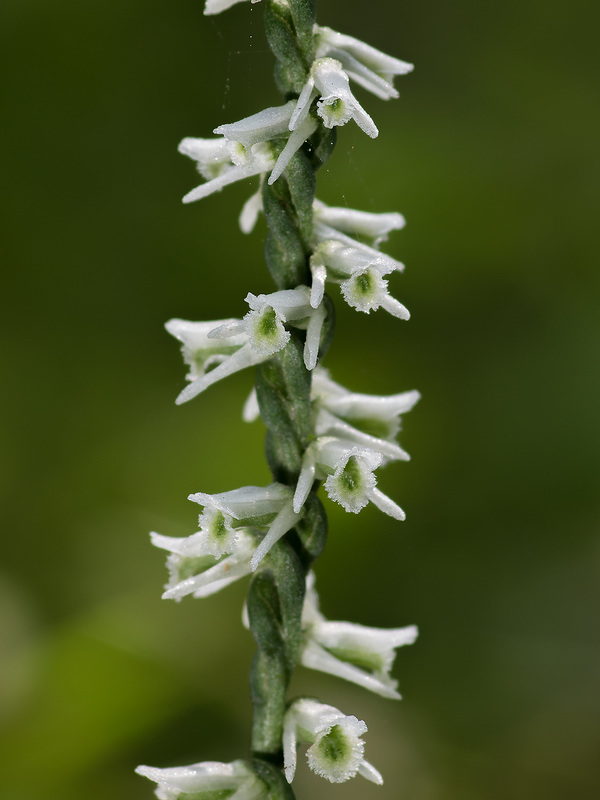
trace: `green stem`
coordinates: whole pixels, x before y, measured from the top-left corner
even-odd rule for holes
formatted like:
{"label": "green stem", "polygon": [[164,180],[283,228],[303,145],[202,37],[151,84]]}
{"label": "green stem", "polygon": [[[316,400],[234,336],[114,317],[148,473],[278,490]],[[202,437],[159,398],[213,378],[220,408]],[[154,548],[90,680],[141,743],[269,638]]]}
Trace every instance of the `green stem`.
{"label": "green stem", "polygon": [[[301,642],[301,618],[307,571],[324,548],[328,520],[314,488],[307,499],[302,520],[270,551],[265,568],[252,579],[248,599],[250,629],[258,647],[252,664],[250,681],[253,706],[252,751],[254,757],[282,768],[282,734],[289,682],[297,661]],[[316,171],[328,158],[335,143],[335,135],[321,126],[315,134],[294,157],[284,175],[271,186],[263,184],[263,207],[268,229],[265,247],[266,264],[279,290],[310,284],[309,260],[312,250],[312,221]],[[267,457],[274,480],[295,487],[308,441],[311,410],[311,373],[305,368],[302,356],[303,343],[301,335],[293,335],[285,349],[257,368],[256,389],[261,416],[267,428],[266,445]],[[287,4],[272,0],[265,0],[265,26],[267,38],[276,59],[275,74],[278,86],[288,98],[299,94],[313,59],[315,10],[314,0],[288,0]],[[333,329],[332,305],[327,297],[328,317],[322,340],[322,352],[326,349]]]}

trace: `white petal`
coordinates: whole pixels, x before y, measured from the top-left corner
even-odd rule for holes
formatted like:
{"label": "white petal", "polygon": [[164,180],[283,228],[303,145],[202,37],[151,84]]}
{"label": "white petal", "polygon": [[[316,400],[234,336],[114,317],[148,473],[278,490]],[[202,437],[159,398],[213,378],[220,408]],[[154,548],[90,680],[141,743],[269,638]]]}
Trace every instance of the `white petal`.
{"label": "white petal", "polygon": [[266,359],[256,352],[249,343],[243,346],[224,361],[212,370],[191,383],[180,393],[175,402],[179,405],[190,400],[202,392],[211,385],[228,376],[247,367],[255,365]]}
{"label": "white petal", "polygon": [[[213,15],[221,12],[244,0],[206,0],[206,4],[204,12],[205,15]],[[252,2],[256,2],[259,0],[252,0]]]}
{"label": "white petal", "polygon": [[243,233],[248,234],[252,232],[256,224],[259,214],[262,210],[262,197],[260,189],[255,194],[251,195],[244,205],[240,214],[239,221],[240,228]]}
{"label": "white petal", "polygon": [[361,776],[370,781],[376,784],[381,785],[383,784],[383,779],[381,775],[370,763],[363,759],[361,763],[358,768],[358,772]]}
{"label": "white petal", "polygon": [[216,592],[238,579],[250,574],[251,570],[249,553],[247,560],[238,560],[238,554],[226,557],[213,566],[198,575],[190,577],[167,589],[162,595],[162,599],[180,599],[192,593],[197,598],[206,597]]}
{"label": "white petal", "polygon": [[277,180],[287,167],[292,158],[295,153],[314,132],[319,124],[310,117],[306,117],[290,134],[287,143],[281,152],[273,170],[268,180],[268,184],[271,185]]}
{"label": "white petal", "polygon": [[322,329],[326,314],[325,306],[321,304],[311,315],[308,325],[303,357],[305,365],[308,370],[314,369],[317,363]]}
{"label": "white petal", "polygon": [[315,643],[309,640],[304,647],[301,653],[300,661],[306,667],[337,676],[361,686],[382,696],[392,699],[401,699],[401,695],[395,690],[395,682],[391,681],[389,686],[378,678],[366,672],[351,664],[340,660]]}
{"label": "white petal", "polygon": [[392,315],[400,319],[407,320],[410,318],[410,313],[406,307],[399,302],[399,301],[388,294],[381,300],[381,306]]}
{"label": "white petal", "polygon": [[406,517],[405,512],[395,503],[388,497],[375,487],[368,492],[369,499],[382,511],[386,514],[400,521],[404,521]]}
{"label": "white petal", "polygon": [[251,565],[252,571],[255,571],[259,564],[274,544],[298,522],[303,514],[294,512],[291,503],[282,508],[275,519],[254,553],[251,560]]}
{"label": "white petal", "polygon": [[342,207],[329,207],[319,201],[315,200],[314,207],[315,218],[326,225],[348,234],[363,236],[373,239],[378,243],[384,241],[392,230],[401,230],[405,225],[405,219],[401,214],[393,212],[383,213],[366,212]]}
{"label": "white petal", "polygon": [[247,486],[237,489],[212,495],[201,492],[190,494],[188,499],[201,505],[213,507],[237,519],[249,519],[253,517],[260,517],[271,513],[277,514],[290,498],[291,492],[290,488],[278,483],[273,483],[265,487],[253,486]]}
{"label": "white petal", "polygon": [[398,98],[399,94],[392,84],[376,73],[345,51],[334,48],[328,54],[335,59],[340,61],[349,78],[353,80],[367,90],[381,99],[385,100]]}
{"label": "white petal", "polygon": [[243,337],[244,342],[248,340],[245,334],[245,327],[241,319],[235,319],[229,321],[210,330],[207,336],[207,340],[229,338],[234,336],[242,338]]}
{"label": "white petal", "polygon": [[420,393],[414,390],[394,395],[381,396],[347,392],[343,395],[339,394],[333,397],[326,397],[321,401],[326,408],[339,416],[346,417],[371,418],[389,420],[403,413],[410,411],[420,398]]}
{"label": "white petal", "polygon": [[227,185],[253,176],[263,171],[262,166],[256,166],[252,167],[250,166],[232,166],[215,178],[195,188],[189,192],[183,197],[182,202],[187,204],[203,198],[215,192],[219,191]]}
{"label": "white petal", "polygon": [[242,418],[244,422],[252,423],[260,417],[260,411],[257,399],[256,391],[253,387],[243,407]]}
{"label": "white petal", "polygon": [[347,422],[321,409],[318,414],[315,425],[315,434],[320,435],[337,435],[355,442],[360,445],[377,451],[391,459],[408,461],[411,457],[400,446],[393,442],[369,435],[355,428]]}
{"label": "white petal", "polygon": [[296,487],[293,500],[293,507],[296,514],[300,511],[312,487],[315,477],[315,467],[314,450],[309,446],[305,452],[303,459],[301,470]]}
{"label": "white petal", "polygon": [[250,147],[255,144],[281,136],[287,133],[290,119],[295,106],[295,101],[291,100],[284,105],[269,108],[234,123],[221,125],[212,132],[220,134],[230,140],[242,143],[246,147]]}
{"label": "white petal", "polygon": [[308,113],[313,99],[317,95],[314,86],[314,78],[311,72],[300,94],[294,111],[291,117],[288,130],[293,131],[301,125]]}
{"label": "white petal", "polygon": [[320,306],[324,295],[325,283],[327,275],[326,267],[322,264],[314,264],[311,257],[311,272],[312,276],[311,299],[311,306],[316,309]]}
{"label": "white petal", "polygon": [[345,51],[375,71],[385,74],[400,75],[409,73],[414,69],[413,65],[388,55],[365,43],[353,37],[335,31],[326,27],[316,26],[315,32],[322,49],[338,48]]}
{"label": "white petal", "polygon": [[155,532],[151,532],[150,535],[152,545],[161,549],[180,555],[189,555],[189,551],[187,545],[188,537],[173,537],[165,536]]}
{"label": "white petal", "polygon": [[295,715],[291,707],[284,717],[283,736],[284,771],[286,779],[288,783],[292,782],[295,774],[297,759],[297,754],[296,750],[297,746],[296,731],[297,725]]}

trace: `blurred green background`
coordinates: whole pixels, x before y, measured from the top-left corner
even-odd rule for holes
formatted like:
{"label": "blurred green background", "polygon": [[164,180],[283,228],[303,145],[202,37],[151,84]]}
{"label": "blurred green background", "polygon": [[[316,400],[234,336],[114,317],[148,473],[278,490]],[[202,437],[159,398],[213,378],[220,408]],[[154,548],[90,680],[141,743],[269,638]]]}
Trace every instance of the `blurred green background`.
{"label": "blurred green background", "polygon": [[[408,227],[390,239],[388,251],[408,264],[405,276],[392,278],[392,291],[413,313],[408,325],[384,314],[358,315],[338,302],[338,332],[326,361],[335,379],[358,391],[385,393],[420,388],[424,399],[406,419],[401,440],[414,459],[383,471],[379,485],[405,508],[408,520],[400,526],[370,507],[355,518],[328,504],[332,534],[316,573],[325,615],[384,627],[419,623],[422,638],[396,659],[404,702],[392,703],[328,677],[299,670],[292,691],[316,696],[368,721],[367,755],[387,780],[381,789],[361,780],[335,787],[299,769],[298,798],[444,800],[599,798],[600,668],[598,626],[600,411],[597,229],[600,117],[595,0],[491,2],[426,0],[318,0],[319,20],[418,65],[414,74],[399,81],[401,101],[387,104],[356,90],[382,132],[373,142],[350,123],[340,132],[338,149],[319,179],[319,197],[332,204],[406,214]],[[182,536],[195,531],[197,509],[185,496],[267,482],[260,423],[245,427],[239,415],[253,378],[244,372],[181,408],[172,403],[185,378],[177,346],[161,327],[168,318],[208,319],[241,315],[245,293],[272,290],[262,259],[264,222],[250,238],[239,233],[236,217],[250,190],[242,184],[187,208],[179,200],[196,182],[193,165],[175,151],[182,136],[209,136],[214,127],[278,103],[259,5],[241,4],[220,17],[203,18],[201,0],[53,0],[4,0],[1,8],[3,213],[3,373],[1,426],[3,533],[0,578],[0,775],[5,800],[141,800],[152,797],[152,785],[132,773],[138,762],[167,767],[199,760],[230,760],[246,754],[250,720],[247,673],[254,646],[239,622],[245,584],[203,601],[163,602],[164,557],[149,547],[148,530]]]}

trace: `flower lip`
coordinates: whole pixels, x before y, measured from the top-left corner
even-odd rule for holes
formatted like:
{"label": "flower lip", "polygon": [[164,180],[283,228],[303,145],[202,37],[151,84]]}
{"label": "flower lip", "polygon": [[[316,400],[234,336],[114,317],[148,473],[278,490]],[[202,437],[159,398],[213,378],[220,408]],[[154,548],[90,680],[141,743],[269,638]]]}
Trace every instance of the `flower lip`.
{"label": "flower lip", "polygon": [[310,746],[307,752],[307,761],[310,768],[319,775],[334,783],[344,782],[359,773],[375,783],[382,783],[381,775],[364,758],[364,743],[361,737],[367,730],[366,724],[354,716],[346,716],[336,708],[308,698],[300,698],[290,705],[285,717],[283,738],[284,752],[284,772],[289,783],[293,780],[296,766],[296,750],[298,742],[308,742]]}

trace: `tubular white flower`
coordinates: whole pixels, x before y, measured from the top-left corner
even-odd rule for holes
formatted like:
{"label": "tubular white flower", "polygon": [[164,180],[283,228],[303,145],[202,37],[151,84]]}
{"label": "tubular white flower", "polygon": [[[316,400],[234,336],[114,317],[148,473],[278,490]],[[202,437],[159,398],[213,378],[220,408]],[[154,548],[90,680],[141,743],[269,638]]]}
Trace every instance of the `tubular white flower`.
{"label": "tubular white flower", "polygon": [[384,100],[395,98],[399,96],[392,84],[393,76],[407,74],[414,69],[413,65],[383,53],[375,48],[353,37],[339,33],[327,27],[315,25],[314,29],[316,46],[316,59],[328,56],[339,61],[350,78],[369,91]]}
{"label": "tubular white flower", "polygon": [[402,509],[376,487],[375,469],[386,461],[398,458],[367,447],[357,446],[355,441],[334,436],[319,436],[310,443],[305,452],[300,473],[294,495],[294,510],[299,513],[309,493],[315,479],[326,479],[324,487],[329,497],[351,513],[358,513],[370,501],[385,513],[398,520],[405,520],[405,515]]}
{"label": "tubular white flower", "polygon": [[327,128],[344,125],[352,118],[364,132],[372,138],[378,137],[378,130],[371,118],[356,99],[350,90],[348,77],[339,60],[331,58],[317,58],[313,63],[307,81],[300,94],[288,128],[293,131],[299,128],[306,118],[313,100],[318,96],[317,111]]}
{"label": "tubular white flower", "polygon": [[316,365],[321,331],[325,316],[325,308],[314,309],[310,302],[310,289],[305,286],[299,286],[294,289],[282,290],[267,294],[256,295],[249,293],[245,298],[251,309],[241,320],[231,320],[207,334],[212,339],[224,338],[245,334],[252,348],[263,361],[285,347],[290,338],[290,333],[284,328],[284,323],[291,323],[300,328],[307,328],[307,333],[304,351],[304,361],[307,369],[313,369]]}
{"label": "tubular white flower", "polygon": [[358,774],[377,784],[382,784],[383,780],[378,771],[364,759],[364,743],[361,737],[367,730],[366,724],[354,716],[347,716],[336,708],[307,698],[301,698],[293,703],[286,713],[284,720],[283,746],[284,750],[284,770],[287,781],[291,783],[295,774],[296,764],[296,750],[298,743],[305,742],[310,744],[307,753],[307,759],[310,769],[333,783],[342,783]]}
{"label": "tubular white flower", "polygon": [[312,429],[316,435],[336,435],[373,449],[390,458],[409,461],[409,455],[393,441],[400,430],[400,415],[411,410],[421,397],[418,391],[412,391],[386,396],[370,395],[351,392],[331,379],[326,369],[319,367],[314,371],[311,392],[311,398],[313,406],[313,420]]}
{"label": "tubular white flower", "polygon": [[185,379],[192,382],[180,393],[175,402],[180,404],[195,397],[211,385],[228,376],[247,367],[260,363],[267,358],[252,347],[245,331],[238,332],[216,338],[208,336],[215,329],[221,330],[237,321],[233,319],[204,322],[192,322],[180,319],[172,319],[165,324],[167,331],[182,343],[182,352],[185,362],[191,368]]}
{"label": "tubular white flower", "polygon": [[243,761],[239,760],[230,763],[214,762],[203,762],[187,766],[162,769],[143,765],[136,768],[138,774],[157,783],[156,796],[160,800],[183,800],[191,795],[199,796],[203,793],[219,794],[226,791],[230,800],[258,800],[265,797],[266,786]]}
{"label": "tubular white flower", "polygon": [[208,552],[212,549],[208,534],[202,531],[185,538],[168,537],[154,532],[150,533],[152,544],[168,551],[167,564],[170,578],[162,595],[163,599],[174,599],[178,601],[191,593],[196,599],[209,596],[251,573],[251,559],[256,547],[256,540],[249,530],[240,528],[235,531],[235,537],[231,544],[230,555],[219,557]]}
{"label": "tubular white flower", "polygon": [[292,501],[292,490],[288,487],[274,482],[266,487],[249,486],[219,494],[211,495],[199,492],[191,495],[187,498],[205,507],[203,513],[200,517],[201,524],[207,513],[211,515],[211,519],[220,514],[219,523],[221,527],[227,526],[233,529],[240,526],[249,526],[267,529],[264,537],[251,555],[250,570],[255,570],[274,544],[298,522],[302,515],[302,511],[294,511]]}
{"label": "tubular white flower", "polygon": [[328,228],[326,238],[336,238],[331,236],[331,229],[351,235],[364,237],[372,240],[375,247],[387,240],[389,233],[394,230],[399,230],[405,227],[406,222],[404,216],[396,212],[380,213],[367,212],[341,207],[331,207],[316,199],[313,204],[314,222]]}
{"label": "tubular white flower", "polygon": [[194,202],[222,189],[226,185],[269,172],[274,167],[276,160],[274,149],[269,142],[259,142],[247,150],[241,144],[223,139],[206,139],[188,137],[183,139],[178,147],[178,151],[196,161],[198,170],[208,181],[188,192],[183,198],[184,203]]}
{"label": "tubular white flower", "polygon": [[414,625],[393,629],[380,629],[347,622],[328,621],[320,612],[317,593],[314,587],[314,573],[307,575],[307,588],[302,615],[303,637],[300,660],[304,666],[343,678],[387,698],[402,699],[397,690],[397,681],[390,676],[397,647],[413,644],[418,635],[418,629]]}
{"label": "tubular white flower", "polygon": [[[382,277],[394,271],[403,271],[404,265],[372,248],[354,241],[340,233],[336,238],[321,240],[310,259],[310,264],[313,280],[311,295],[311,304],[317,308],[323,297],[325,282],[329,281],[340,285],[343,296],[347,303],[358,310],[367,313],[382,307],[393,315],[401,319],[407,319],[411,316],[406,308],[388,293],[387,282]],[[317,242],[322,231],[317,230]],[[347,242],[339,240],[342,235]]]}
{"label": "tubular white flower", "polygon": [[292,99],[284,105],[268,108],[251,116],[234,123],[221,125],[214,130],[214,134],[221,134],[230,142],[241,145],[244,153],[253,152],[253,148],[265,142],[284,137],[288,140],[277,159],[268,181],[270,185],[284,172],[294,154],[313,133],[317,127],[317,122],[310,116],[306,117],[302,125],[290,134],[289,125],[296,103]]}

